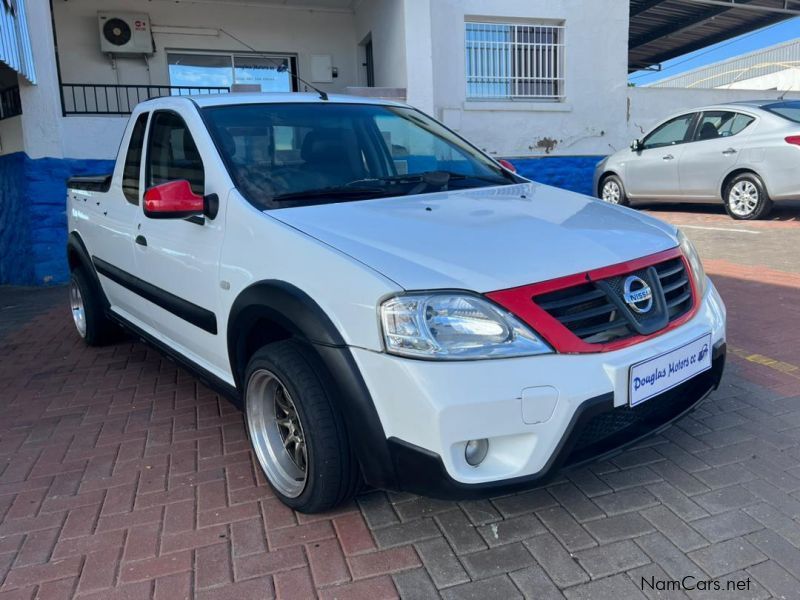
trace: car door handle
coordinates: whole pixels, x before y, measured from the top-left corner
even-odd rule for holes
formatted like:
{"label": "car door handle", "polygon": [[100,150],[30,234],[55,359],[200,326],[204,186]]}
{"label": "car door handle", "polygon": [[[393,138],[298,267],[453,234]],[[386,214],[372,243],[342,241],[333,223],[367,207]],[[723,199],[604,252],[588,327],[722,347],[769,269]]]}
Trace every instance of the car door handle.
{"label": "car door handle", "polygon": [[675,157],[671,154],[669,154],[662,157],[663,160],[673,160],[674,158]]}
{"label": "car door handle", "polygon": [[135,243],[142,246],[148,246],[146,238],[142,235],[137,235],[135,239]]}
{"label": "car door handle", "polygon": [[728,155],[737,153],[737,150],[733,148],[729,148],[721,152],[724,155]]}

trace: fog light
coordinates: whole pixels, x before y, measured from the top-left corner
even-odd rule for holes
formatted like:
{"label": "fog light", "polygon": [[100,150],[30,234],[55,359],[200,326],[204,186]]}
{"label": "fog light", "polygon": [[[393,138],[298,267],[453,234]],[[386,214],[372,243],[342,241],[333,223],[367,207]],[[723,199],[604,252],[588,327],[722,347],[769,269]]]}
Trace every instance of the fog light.
{"label": "fog light", "polygon": [[475,440],[471,440],[467,442],[465,450],[465,459],[468,464],[472,466],[477,466],[486,458],[489,447],[488,439],[483,439]]}

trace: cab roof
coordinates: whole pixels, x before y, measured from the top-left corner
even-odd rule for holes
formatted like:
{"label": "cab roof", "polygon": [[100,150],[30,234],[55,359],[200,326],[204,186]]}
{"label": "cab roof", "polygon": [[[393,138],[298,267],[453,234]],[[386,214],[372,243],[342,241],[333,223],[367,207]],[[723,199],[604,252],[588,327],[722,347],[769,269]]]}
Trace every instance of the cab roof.
{"label": "cab roof", "polygon": [[[322,100],[318,93],[310,93],[286,92],[274,93],[231,92],[233,93],[190,95],[178,97],[190,100],[200,107],[223,106],[251,104],[282,103],[354,104],[377,105],[384,105],[401,107],[408,106],[403,103],[380,98],[375,98],[334,94],[328,94],[328,100]],[[168,99],[176,99],[175,95],[145,101],[144,105]]]}

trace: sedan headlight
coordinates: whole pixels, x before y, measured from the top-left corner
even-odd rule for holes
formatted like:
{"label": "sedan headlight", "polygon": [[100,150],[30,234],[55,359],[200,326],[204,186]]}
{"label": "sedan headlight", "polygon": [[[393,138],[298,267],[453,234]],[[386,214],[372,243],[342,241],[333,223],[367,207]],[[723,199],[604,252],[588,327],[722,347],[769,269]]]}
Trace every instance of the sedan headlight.
{"label": "sedan headlight", "polygon": [[701,261],[698,252],[692,243],[682,231],[678,228],[677,235],[681,251],[688,261],[691,269],[691,275],[694,279],[695,287],[701,300],[704,296],[707,288],[707,278]]}
{"label": "sedan headlight", "polygon": [[395,296],[382,303],[380,313],[385,345],[388,352],[402,356],[443,360],[460,360],[525,356],[552,352],[551,348],[524,324],[514,316],[479,296],[465,293],[439,292],[435,293],[417,293]]}

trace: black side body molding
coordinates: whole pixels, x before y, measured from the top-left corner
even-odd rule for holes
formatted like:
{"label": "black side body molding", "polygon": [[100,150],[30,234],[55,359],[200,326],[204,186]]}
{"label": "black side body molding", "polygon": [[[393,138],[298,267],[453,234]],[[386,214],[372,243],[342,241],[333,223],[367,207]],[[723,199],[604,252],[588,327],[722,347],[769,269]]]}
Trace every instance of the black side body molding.
{"label": "black side body molding", "polygon": [[311,345],[336,384],[336,397],[345,422],[350,432],[350,441],[359,460],[364,478],[372,486],[384,488],[396,488],[397,484],[383,427],[369,392],[350,350],[339,332],[322,308],[302,290],[284,281],[266,280],[252,285],[241,292],[232,306],[228,322],[228,348],[231,367],[239,390],[244,388],[243,376],[246,360],[245,335],[262,319],[276,323],[299,339]]}
{"label": "black side body molding", "polygon": [[[615,406],[612,392],[585,400],[576,411],[553,456],[539,472],[521,477],[475,484],[466,484],[453,479],[448,473],[440,456],[433,452],[393,437],[388,440],[392,461],[392,468],[398,480],[398,490],[444,499],[478,499],[532,488],[547,482],[564,469],[570,469],[618,454],[621,450],[643,438],[662,430],[700,404],[720,383],[725,364],[726,348],[724,343],[714,347],[712,368],[679,385],[633,408]],[[620,422],[627,423],[624,427],[616,427]]]}
{"label": "black side body molding", "polygon": [[209,333],[216,335],[218,331],[216,317],[214,313],[153,285],[93,255],[92,259],[97,272],[182,319]]}

